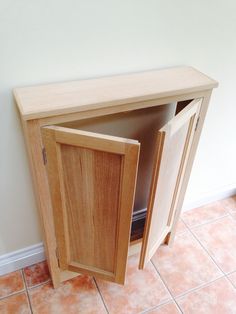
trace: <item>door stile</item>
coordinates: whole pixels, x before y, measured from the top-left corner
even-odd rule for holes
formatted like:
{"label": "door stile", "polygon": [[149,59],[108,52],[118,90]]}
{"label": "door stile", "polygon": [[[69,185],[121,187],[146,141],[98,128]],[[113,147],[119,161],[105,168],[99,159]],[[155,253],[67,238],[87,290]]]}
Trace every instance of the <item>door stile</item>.
{"label": "door stile", "polygon": [[44,144],[46,151],[47,157],[50,155],[50,158],[47,158],[47,164],[46,165],[47,171],[51,171],[54,173],[51,177],[53,181],[49,186],[52,197],[53,213],[55,223],[57,227],[55,230],[57,241],[57,248],[60,267],[63,270],[65,270],[69,259],[68,253],[69,255],[68,236],[67,238],[68,232],[66,225],[67,217],[64,209],[65,207],[65,200],[64,189],[61,185],[63,181],[63,173],[62,164],[60,151],[59,146],[55,140],[55,135],[53,130],[47,129],[43,129],[41,130],[44,140]]}
{"label": "door stile", "polygon": [[174,194],[170,211],[170,214],[168,220],[168,225],[171,229],[172,222],[173,224],[174,217],[176,210],[176,208],[178,196],[180,192],[180,187],[182,183],[184,175],[185,175],[184,171],[186,167],[186,164],[191,147],[191,144],[194,136],[194,132],[193,129],[195,129],[199,120],[198,116],[200,111],[201,106],[200,104],[199,109],[196,113],[190,120],[188,132],[186,139],[184,150],[182,158],[178,176],[177,181],[175,188]]}
{"label": "door stile", "polygon": [[[133,187],[132,190],[128,189],[127,186],[123,186],[120,182],[121,189],[120,208],[133,208],[134,202],[135,193],[131,193],[133,189],[135,191],[136,187],[137,171],[134,170],[138,168],[140,146],[138,147],[132,147],[126,146],[125,154],[122,158],[123,168],[121,181],[129,182],[128,186]],[[124,284],[125,273],[128,255],[129,246],[130,242],[131,226],[126,224],[127,221],[132,221],[132,210],[131,212],[124,210],[120,212],[118,219],[118,224],[124,227],[120,231],[119,229],[117,245],[118,247],[122,245],[126,249],[122,250],[117,250],[116,267],[117,271],[115,274],[116,282],[119,283]]]}

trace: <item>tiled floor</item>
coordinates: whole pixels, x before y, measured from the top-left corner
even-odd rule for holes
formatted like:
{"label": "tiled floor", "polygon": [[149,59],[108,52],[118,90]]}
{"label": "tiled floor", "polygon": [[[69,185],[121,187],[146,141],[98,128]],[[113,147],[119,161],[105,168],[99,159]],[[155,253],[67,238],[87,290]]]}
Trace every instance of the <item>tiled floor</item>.
{"label": "tiled floor", "polygon": [[162,246],[155,255],[144,271],[137,270],[138,256],[129,257],[126,285],[122,286],[95,279],[87,276],[79,276],[62,284],[56,291],[52,287],[46,261],[0,277],[0,314],[21,314],[25,313],[46,314],[69,314],[73,313],[86,314],[105,313],[134,314],[138,313],[161,314],[175,314],[179,313],[198,314],[229,314],[236,313],[236,196],[200,208],[194,209],[183,214],[179,224],[177,236],[173,247]]}

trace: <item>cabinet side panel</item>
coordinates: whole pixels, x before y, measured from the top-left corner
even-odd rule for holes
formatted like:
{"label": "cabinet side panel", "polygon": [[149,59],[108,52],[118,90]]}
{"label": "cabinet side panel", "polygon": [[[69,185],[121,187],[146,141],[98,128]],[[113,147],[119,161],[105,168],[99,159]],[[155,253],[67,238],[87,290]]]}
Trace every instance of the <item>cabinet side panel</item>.
{"label": "cabinet side panel", "polygon": [[46,170],[45,167],[42,156],[42,143],[40,125],[38,120],[31,120],[26,122],[22,121],[27,148],[30,162],[30,166],[34,185],[34,189],[38,207],[39,213],[41,220],[41,228],[42,226],[44,244],[47,260],[50,272],[54,287],[57,287],[60,283],[60,270],[58,266],[57,258],[56,253],[56,242],[53,219],[51,201]]}
{"label": "cabinet side panel", "polygon": [[63,171],[63,180],[65,192],[66,204],[66,212],[69,236],[70,256],[70,262],[76,262],[80,264],[97,268],[105,271],[114,272],[114,267],[116,244],[117,221],[118,217],[119,197],[121,164],[122,160],[121,155],[96,151],[84,148],[61,144],[61,156]]}

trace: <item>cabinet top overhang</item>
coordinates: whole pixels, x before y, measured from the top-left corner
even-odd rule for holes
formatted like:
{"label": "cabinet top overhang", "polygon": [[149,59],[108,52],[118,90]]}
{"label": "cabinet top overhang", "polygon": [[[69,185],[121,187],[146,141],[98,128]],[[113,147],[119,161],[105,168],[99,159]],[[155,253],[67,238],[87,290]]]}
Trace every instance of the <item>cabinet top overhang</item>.
{"label": "cabinet top overhang", "polygon": [[184,66],[166,69],[149,71],[130,74],[75,81],[61,83],[42,85],[27,87],[15,88],[13,92],[21,115],[24,120],[36,119],[78,112],[136,102],[161,98],[207,90],[217,87],[218,83],[204,74],[193,68]]}

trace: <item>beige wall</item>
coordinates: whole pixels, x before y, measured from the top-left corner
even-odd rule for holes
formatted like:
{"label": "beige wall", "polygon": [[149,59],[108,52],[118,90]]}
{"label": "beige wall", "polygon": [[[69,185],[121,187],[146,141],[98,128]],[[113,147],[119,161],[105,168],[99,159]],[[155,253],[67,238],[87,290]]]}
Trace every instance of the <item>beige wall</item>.
{"label": "beige wall", "polygon": [[236,5],[235,0],[195,1],[191,0],[169,1],[151,0],[147,1],[135,0],[116,1],[104,0],[97,1],[65,0],[38,1],[22,0],[0,0],[0,121],[1,134],[0,175],[0,255],[37,243],[41,241],[35,204],[24,144],[18,117],[11,93],[13,87],[34,84],[84,78],[180,65],[192,65],[221,82],[219,88],[214,92],[193,170],[187,195],[186,202],[190,202],[210,193],[235,186],[235,166],[236,108],[235,99],[236,77],[236,21],[235,17]]}

